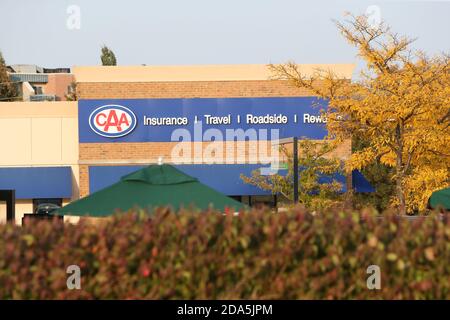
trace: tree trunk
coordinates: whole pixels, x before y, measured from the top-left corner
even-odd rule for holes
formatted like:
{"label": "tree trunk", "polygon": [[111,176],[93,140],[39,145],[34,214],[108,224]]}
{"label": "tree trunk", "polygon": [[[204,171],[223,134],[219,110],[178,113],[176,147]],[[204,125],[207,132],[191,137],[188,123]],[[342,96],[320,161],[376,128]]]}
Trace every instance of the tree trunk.
{"label": "tree trunk", "polygon": [[347,190],[344,195],[344,208],[349,210],[353,209],[353,191],[354,193],[352,179],[352,174],[351,172],[346,175],[346,186]]}
{"label": "tree trunk", "polygon": [[396,132],[396,141],[398,149],[396,153],[396,190],[397,198],[399,203],[398,210],[400,215],[406,215],[406,205],[405,194],[403,186],[404,175],[405,175],[403,164],[403,126],[397,123]]}
{"label": "tree trunk", "polygon": [[400,173],[397,173],[396,184],[396,191],[397,197],[399,204],[398,210],[400,215],[405,215],[406,213],[406,205],[405,194],[403,188],[403,176],[400,176]]}

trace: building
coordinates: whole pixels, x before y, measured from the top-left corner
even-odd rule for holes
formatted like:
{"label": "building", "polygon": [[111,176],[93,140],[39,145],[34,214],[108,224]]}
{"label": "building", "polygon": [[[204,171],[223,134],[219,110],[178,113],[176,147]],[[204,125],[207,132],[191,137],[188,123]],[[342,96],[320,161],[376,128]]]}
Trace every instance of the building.
{"label": "building", "polygon": [[[63,204],[84,196],[117,181],[123,175],[147,164],[161,162],[175,164],[182,170],[223,193],[247,203],[258,201],[274,201],[269,193],[243,183],[239,176],[261,168],[274,168],[271,163],[277,149],[270,140],[297,135],[320,141],[327,134],[319,110],[313,106],[319,100],[307,91],[293,87],[285,81],[271,79],[267,67],[263,65],[240,65],[218,66],[198,66],[74,67],[73,72],[77,86],[78,102],[51,102],[29,103],[0,103],[0,136],[9,138],[0,140],[0,150],[5,150],[0,157],[0,189],[16,189],[16,222],[20,222],[23,213],[32,212],[37,203],[50,201]],[[330,67],[344,79],[350,79],[354,68],[352,64],[335,65],[303,65],[301,69],[308,74],[318,67]],[[348,140],[334,152],[343,160],[351,154],[351,144]],[[220,144],[220,136],[225,141]]]}
{"label": "building", "polygon": [[54,68],[52,69],[39,67],[35,65],[28,65],[23,64],[19,65],[8,65],[9,75],[12,82],[16,83],[18,90],[18,97],[23,101],[66,101],[66,94],[70,93],[72,89],[71,85],[74,80],[69,68]]}

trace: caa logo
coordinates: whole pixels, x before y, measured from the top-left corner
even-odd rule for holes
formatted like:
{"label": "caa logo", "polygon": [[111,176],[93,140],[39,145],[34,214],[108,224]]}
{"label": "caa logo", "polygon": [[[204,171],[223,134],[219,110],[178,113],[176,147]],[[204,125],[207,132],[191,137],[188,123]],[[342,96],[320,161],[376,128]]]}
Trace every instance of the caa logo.
{"label": "caa logo", "polygon": [[105,137],[114,138],[121,137],[126,135],[133,131],[137,123],[135,114],[127,108],[119,105],[105,105],[94,110],[89,117],[89,124],[92,130],[98,134]]}

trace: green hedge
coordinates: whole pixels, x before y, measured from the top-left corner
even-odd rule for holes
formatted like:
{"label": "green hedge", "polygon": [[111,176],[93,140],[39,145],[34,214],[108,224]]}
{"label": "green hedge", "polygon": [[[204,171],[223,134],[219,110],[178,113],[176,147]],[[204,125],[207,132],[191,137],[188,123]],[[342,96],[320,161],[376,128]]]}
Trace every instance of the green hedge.
{"label": "green hedge", "polygon": [[[236,216],[226,216],[213,212],[181,212],[176,214],[166,209],[159,209],[150,216],[139,213],[130,213],[98,225],[87,224],[65,225],[45,221],[22,227],[7,225],[0,226],[0,299],[188,299],[369,299],[450,299],[450,219],[434,217],[421,218],[411,222],[388,215],[383,219],[374,218],[370,214],[334,212],[312,215],[302,209],[294,209],[289,212],[277,214],[256,210]],[[381,290],[368,290],[366,284],[367,276],[366,267],[375,264],[381,267]],[[81,290],[68,290],[66,268],[73,263],[81,267]]]}

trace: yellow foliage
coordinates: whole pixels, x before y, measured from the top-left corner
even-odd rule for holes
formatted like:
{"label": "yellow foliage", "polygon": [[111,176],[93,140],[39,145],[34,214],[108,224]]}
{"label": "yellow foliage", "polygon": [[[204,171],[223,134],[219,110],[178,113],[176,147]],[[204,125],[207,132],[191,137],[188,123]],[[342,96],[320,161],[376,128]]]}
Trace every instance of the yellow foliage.
{"label": "yellow foliage", "polygon": [[327,114],[328,119],[327,126],[330,137],[341,140],[353,135],[357,135],[368,144],[367,148],[354,153],[346,163],[346,170],[359,169],[377,161],[395,168],[395,183],[397,187],[397,202],[400,213],[425,208],[427,197],[435,190],[449,185],[450,154],[450,59],[446,54],[429,58],[421,52],[414,52],[408,47],[412,41],[405,37],[400,37],[382,23],[378,29],[374,29],[364,17],[352,17],[346,24],[336,23],[339,29],[349,43],[358,48],[358,54],[366,63],[366,69],[360,73],[359,81],[344,81],[328,70],[318,70],[313,77],[305,78],[296,64],[270,65],[277,79],[289,80],[296,86],[309,89],[315,94],[329,102]]}
{"label": "yellow foliage", "polygon": [[427,202],[432,193],[442,188],[447,185],[450,178],[449,170],[445,169],[440,169],[436,170],[430,167],[419,167],[414,170],[414,172],[405,179],[406,200],[408,212],[411,212],[417,210],[421,211],[426,209]]}

